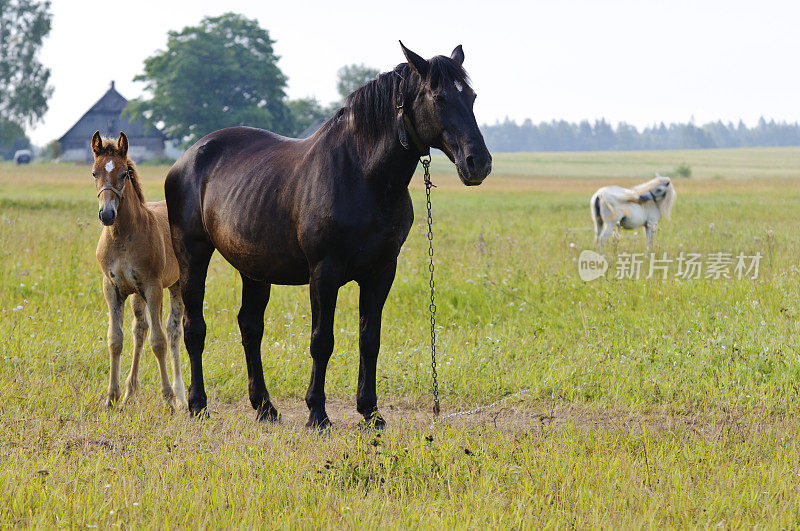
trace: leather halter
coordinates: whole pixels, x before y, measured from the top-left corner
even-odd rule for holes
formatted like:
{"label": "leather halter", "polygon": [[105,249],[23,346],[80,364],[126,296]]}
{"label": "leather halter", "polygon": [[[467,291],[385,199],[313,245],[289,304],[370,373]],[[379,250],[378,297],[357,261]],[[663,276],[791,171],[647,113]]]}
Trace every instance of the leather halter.
{"label": "leather halter", "polygon": [[401,79],[398,89],[398,102],[396,103],[397,113],[397,128],[398,138],[402,146],[407,150],[411,151],[411,147],[409,140],[415,149],[419,152],[420,156],[426,156],[430,154],[430,148],[422,142],[411,120],[405,112],[404,103],[403,85],[404,81],[401,75],[397,74]]}
{"label": "leather halter", "polygon": [[123,183],[121,187],[117,189],[110,185],[110,184],[104,187],[98,192],[97,197],[98,197],[105,191],[112,191],[118,197],[120,201],[123,199],[123,194],[128,177],[128,172],[131,170],[127,170],[123,177]]}

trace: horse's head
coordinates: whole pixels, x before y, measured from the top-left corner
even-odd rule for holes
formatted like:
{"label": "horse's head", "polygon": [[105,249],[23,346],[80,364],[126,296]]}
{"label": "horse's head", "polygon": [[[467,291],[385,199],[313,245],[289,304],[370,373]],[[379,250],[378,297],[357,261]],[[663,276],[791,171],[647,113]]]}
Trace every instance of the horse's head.
{"label": "horse's head", "polygon": [[92,172],[98,194],[99,208],[99,219],[104,225],[109,226],[113,225],[116,219],[119,206],[126,192],[126,183],[130,177],[129,173],[131,169],[127,158],[128,140],[125,134],[121,132],[117,141],[102,138],[97,130],[92,137],[91,145],[94,156]]}
{"label": "horse's head", "polygon": [[418,75],[421,80],[420,87],[412,102],[403,102],[411,105],[411,119],[421,142],[444,152],[456,166],[459,176],[463,183],[469,186],[480,184],[491,171],[492,159],[476,121],[473,110],[476,95],[468,83],[468,77],[463,68],[464,54],[461,45],[457,46],[449,57],[439,55],[427,61],[401,44],[401,46],[413,75]]}
{"label": "horse's head", "polygon": [[661,175],[656,172],[656,177],[652,182],[650,191],[657,204],[662,216],[668,221],[671,215],[671,211],[675,201],[677,194],[671,182],[670,177]]}

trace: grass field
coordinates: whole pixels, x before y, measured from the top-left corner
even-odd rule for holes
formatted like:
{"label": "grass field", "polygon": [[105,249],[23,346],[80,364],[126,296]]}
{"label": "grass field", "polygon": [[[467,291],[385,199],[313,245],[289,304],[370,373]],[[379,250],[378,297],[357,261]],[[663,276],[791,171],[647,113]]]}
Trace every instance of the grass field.
{"label": "grass field", "polygon": [[[168,411],[159,398],[157,371],[148,347],[142,364],[141,395],[124,409],[104,408],[107,381],[106,316],[94,250],[100,230],[89,167],[62,164],[0,165],[0,527],[193,526],[220,527],[614,527],[800,527],[800,397],[799,286],[800,148],[665,152],[496,155],[494,172],[480,188],[463,188],[445,159],[434,160],[434,203],[441,390],[445,414],[480,405],[529,390],[487,411],[430,426],[426,247],[423,192],[417,175],[411,189],[418,219],[401,254],[397,277],[385,311],[378,383],[379,403],[391,426],[381,436],[358,430],[355,408],[357,369],[357,288],[351,284],[341,289],[336,317],[336,345],[326,381],[334,429],[322,436],[306,432],[304,394],[310,373],[308,288],[274,286],[267,314],[262,353],[267,386],[284,418],[282,425],[259,425],[246,399],[246,371],[236,319],[241,283],[232,268],[216,256],[208,278],[206,317],[209,326],[204,362],[211,419],[198,421]],[[645,251],[642,231],[628,232],[607,249],[612,268],[603,279],[584,284],[577,275],[577,255],[592,245],[588,199],[603,184],[632,185],[684,163],[691,165],[693,178],[674,181],[679,194],[672,220],[656,236],[656,252],[674,258],[681,252],[763,254],[757,279],[615,279],[613,266],[622,256]],[[165,167],[141,166],[147,198],[161,199]],[[125,353],[132,350],[127,324]]]}

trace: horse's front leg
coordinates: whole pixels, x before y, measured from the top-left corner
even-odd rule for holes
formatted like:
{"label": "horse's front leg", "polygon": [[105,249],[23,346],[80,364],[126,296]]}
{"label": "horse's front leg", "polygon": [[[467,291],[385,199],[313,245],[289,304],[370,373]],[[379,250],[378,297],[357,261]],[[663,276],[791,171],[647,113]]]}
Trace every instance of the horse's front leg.
{"label": "horse's front leg", "polygon": [[158,284],[151,284],[145,288],[143,297],[146,301],[151,325],[149,339],[150,344],[157,361],[160,377],[162,395],[167,402],[174,408],[180,407],[180,403],[176,403],[175,396],[167,371],[167,340],[165,334],[162,320],[163,314],[163,288]]}
{"label": "horse's front leg", "polygon": [[117,289],[105,275],[103,281],[103,292],[108,306],[109,320],[107,338],[110,360],[110,374],[107,395],[107,406],[111,408],[120,397],[120,375],[121,355],[123,344],[123,322],[125,297],[121,295]]}
{"label": "horse's front leg", "polygon": [[312,373],[306,396],[306,403],[310,411],[310,416],[306,426],[314,428],[326,428],[331,424],[325,409],[325,394],[324,390],[326,370],[334,345],[333,327],[336,302],[341,281],[338,268],[335,264],[327,262],[321,262],[312,267],[310,282],[310,293],[312,320],[312,329],[310,345],[310,349],[312,360]]}
{"label": "horse's front leg", "polygon": [[646,241],[646,245],[648,250],[652,248],[655,233],[657,230],[657,222],[653,221],[647,221],[645,224]]}
{"label": "horse's front leg", "polygon": [[380,345],[381,324],[383,307],[390,291],[396,272],[396,260],[370,278],[359,281],[360,289],[359,308],[360,316],[359,343],[360,359],[356,402],[358,412],[362,414],[367,422],[372,424],[378,429],[385,427],[385,422],[378,411],[376,389],[376,368]]}
{"label": "horse's front leg", "polygon": [[139,389],[139,382],[138,377],[141,354],[149,327],[145,312],[146,308],[146,304],[144,299],[138,294],[134,294],[132,300],[132,305],[134,317],[132,325],[133,337],[133,358],[129,375],[126,381],[126,388],[123,400],[123,405],[127,403],[131,398]]}

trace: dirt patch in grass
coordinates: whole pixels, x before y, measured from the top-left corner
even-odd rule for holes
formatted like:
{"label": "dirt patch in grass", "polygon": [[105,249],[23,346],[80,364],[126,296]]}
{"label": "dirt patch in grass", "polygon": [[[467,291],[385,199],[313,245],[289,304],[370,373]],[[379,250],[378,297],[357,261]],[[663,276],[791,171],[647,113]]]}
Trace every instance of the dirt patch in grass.
{"label": "dirt patch in grass", "polygon": [[[748,410],[735,412],[724,408],[718,411],[686,414],[663,410],[635,410],[627,408],[568,403],[525,403],[517,399],[473,413],[468,410],[443,409],[435,424],[459,428],[495,429],[503,432],[522,433],[545,427],[589,431],[599,429],[629,433],[673,434],[715,441],[721,439],[745,441],[773,434],[793,436],[800,421],[788,416]],[[382,402],[381,411],[390,429],[411,426],[423,431],[431,430],[433,418],[430,404],[411,400],[396,399]],[[355,409],[355,404],[342,399],[329,399],[326,411],[337,429],[357,429],[362,419]],[[281,414],[282,424],[299,428],[307,421],[308,411],[302,399],[279,399],[276,404]],[[249,402],[243,401],[235,403],[223,403],[209,406],[212,416],[255,416]]]}

